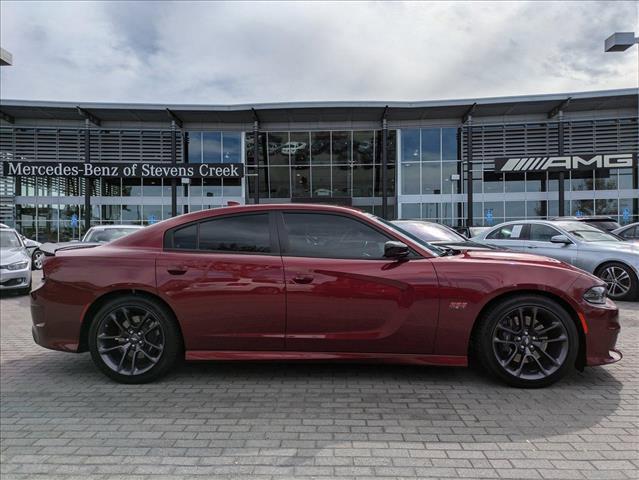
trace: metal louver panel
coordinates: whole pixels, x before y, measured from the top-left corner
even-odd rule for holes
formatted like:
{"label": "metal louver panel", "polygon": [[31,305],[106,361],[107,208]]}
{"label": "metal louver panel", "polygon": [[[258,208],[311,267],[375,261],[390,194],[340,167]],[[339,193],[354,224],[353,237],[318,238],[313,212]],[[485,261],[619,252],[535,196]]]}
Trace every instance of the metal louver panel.
{"label": "metal louver panel", "polygon": [[[558,122],[541,123],[486,125],[473,125],[472,131],[473,141],[473,164],[480,163],[489,170],[494,167],[494,159],[498,157],[528,157],[554,155],[558,154]],[[636,117],[624,119],[564,122],[564,154],[639,152],[639,130]],[[462,150],[463,158],[467,158],[467,139],[468,131],[466,127],[462,131]]]}
{"label": "metal louver panel", "polygon": [[[0,132],[0,145],[3,158],[9,159],[35,161],[85,161],[85,129],[76,129],[1,127]],[[90,129],[90,152],[92,161],[111,162],[171,162],[171,137],[173,132],[169,130],[122,130]],[[176,130],[176,159],[181,162],[182,154],[182,135]]]}

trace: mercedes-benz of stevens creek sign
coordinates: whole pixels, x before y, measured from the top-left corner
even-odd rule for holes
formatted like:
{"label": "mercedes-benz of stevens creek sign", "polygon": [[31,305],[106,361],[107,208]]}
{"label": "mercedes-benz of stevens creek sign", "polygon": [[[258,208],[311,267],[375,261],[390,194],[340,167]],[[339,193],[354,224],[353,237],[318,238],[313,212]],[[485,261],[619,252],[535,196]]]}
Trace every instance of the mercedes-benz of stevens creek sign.
{"label": "mercedes-benz of stevens creek sign", "polygon": [[[185,105],[86,103],[79,106],[90,118],[78,114],[78,102],[37,102],[1,99],[0,160],[10,162],[0,183],[0,220],[33,239],[60,241],[81,236],[91,225],[118,223],[147,224],[173,215],[237,203],[328,203],[354,207],[390,219],[427,219],[455,226],[490,226],[507,220],[548,218],[563,215],[607,215],[623,224],[639,220],[639,191],[636,156],[639,151],[636,89],[512,97],[412,102],[318,102],[239,105]],[[71,218],[81,220],[74,228]]]}
{"label": "mercedes-benz of stevens creek sign", "polygon": [[3,175],[8,176],[14,176],[18,177],[27,176],[41,177],[45,176],[54,177],[75,176],[99,178],[104,177],[174,178],[241,178],[243,174],[243,164],[223,164],[175,165],[143,163],[91,163],[69,162],[46,163],[41,162],[3,161]]}

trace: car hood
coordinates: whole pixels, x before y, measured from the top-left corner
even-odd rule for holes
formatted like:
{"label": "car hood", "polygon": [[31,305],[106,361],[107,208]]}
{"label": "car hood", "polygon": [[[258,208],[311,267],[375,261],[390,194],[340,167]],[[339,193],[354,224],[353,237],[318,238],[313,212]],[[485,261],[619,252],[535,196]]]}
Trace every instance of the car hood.
{"label": "car hood", "polygon": [[29,258],[22,247],[16,247],[12,248],[0,249],[0,264],[5,265],[21,261],[28,260]]}
{"label": "car hood", "polygon": [[520,253],[504,250],[470,250],[462,252],[463,257],[475,260],[480,260],[528,264],[551,266],[557,268],[564,268],[570,270],[582,272],[582,270],[559,260],[534,254]]}

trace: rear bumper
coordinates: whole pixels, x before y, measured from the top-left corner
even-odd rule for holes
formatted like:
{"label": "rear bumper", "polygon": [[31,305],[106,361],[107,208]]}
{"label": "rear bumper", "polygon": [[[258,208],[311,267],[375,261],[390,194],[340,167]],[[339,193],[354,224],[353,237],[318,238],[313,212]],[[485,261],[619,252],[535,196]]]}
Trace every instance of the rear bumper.
{"label": "rear bumper", "polygon": [[30,307],[32,320],[32,335],[35,342],[39,345],[49,349],[70,352],[78,352],[82,319],[82,310],[80,306],[61,302],[61,296],[60,287],[47,280],[38,288],[31,292],[31,303]]}
{"label": "rear bumper", "polygon": [[621,352],[616,348],[617,339],[620,332],[619,313],[615,303],[608,299],[606,305],[599,307],[589,307],[583,312],[588,330],[586,337],[586,365],[591,366],[611,364],[621,360],[622,356]]}

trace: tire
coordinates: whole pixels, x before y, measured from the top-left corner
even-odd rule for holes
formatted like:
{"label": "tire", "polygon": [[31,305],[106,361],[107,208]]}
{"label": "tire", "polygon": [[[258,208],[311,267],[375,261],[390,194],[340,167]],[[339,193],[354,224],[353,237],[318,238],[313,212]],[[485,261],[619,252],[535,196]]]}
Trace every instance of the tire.
{"label": "tire", "polygon": [[609,262],[599,267],[596,272],[596,276],[605,281],[608,286],[608,296],[612,299],[618,301],[628,301],[636,299],[639,288],[637,277],[632,269],[628,266],[619,262]]}
{"label": "tire", "polygon": [[[579,335],[575,323],[567,311],[558,303],[545,297],[536,295],[521,295],[505,299],[491,307],[481,319],[473,339],[473,351],[482,366],[494,376],[511,386],[523,388],[538,388],[550,385],[561,379],[575,364],[579,349]],[[525,320],[522,326],[519,321],[522,316]]]}
{"label": "tire", "polygon": [[89,348],[93,362],[108,377],[120,383],[131,384],[141,384],[151,382],[165,375],[175,363],[181,350],[181,334],[172,314],[159,303],[138,295],[128,294],[109,301],[98,310],[91,320],[88,340]]}
{"label": "tire", "polygon": [[42,268],[42,263],[44,258],[44,254],[41,250],[37,249],[32,253],[32,270],[41,270]]}

